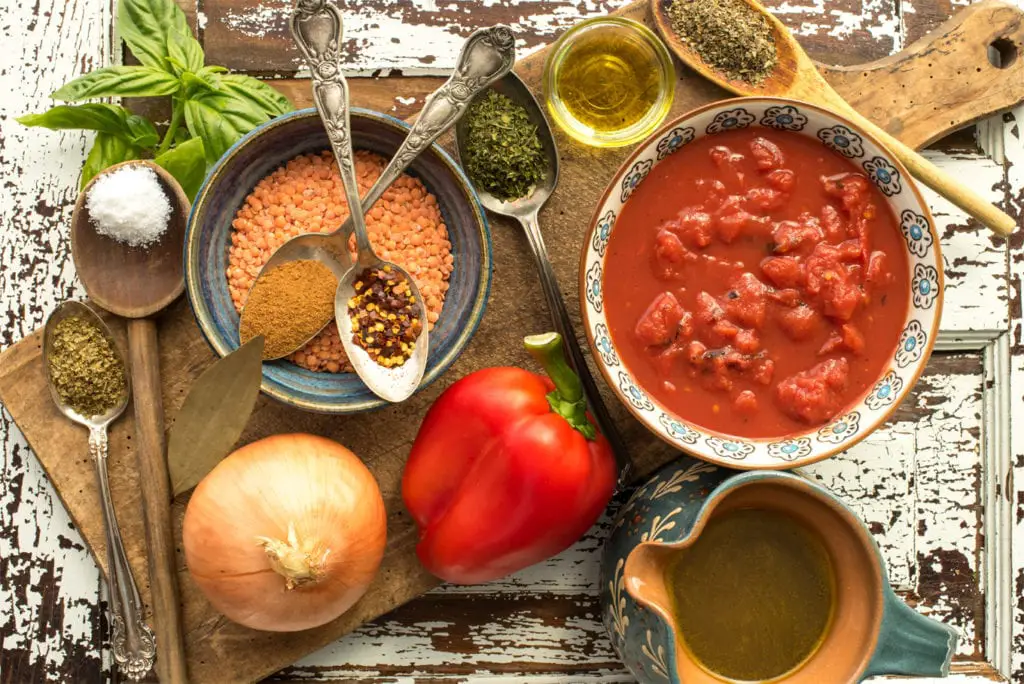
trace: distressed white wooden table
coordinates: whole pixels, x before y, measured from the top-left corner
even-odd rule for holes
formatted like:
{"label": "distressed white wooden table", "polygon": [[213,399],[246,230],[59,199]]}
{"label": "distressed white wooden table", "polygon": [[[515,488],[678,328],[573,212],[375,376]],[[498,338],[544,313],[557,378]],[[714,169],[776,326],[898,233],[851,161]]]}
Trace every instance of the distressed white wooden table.
{"label": "distressed white wooden table", "polygon": [[[894,585],[921,611],[956,626],[963,633],[954,681],[1024,681],[1024,349],[1021,290],[1024,232],[1007,242],[995,239],[933,193],[926,193],[942,230],[948,290],[939,345],[923,379],[890,425],[845,455],[807,470],[847,499],[867,521],[883,549]],[[532,681],[629,681],[604,635],[598,601],[597,558],[608,524],[604,520],[585,539],[559,557],[500,582],[471,588],[443,587],[295,664],[275,679],[407,681],[496,678],[522,674]],[[48,133],[19,127],[13,117],[49,106],[48,94],[75,75],[110,62],[115,52],[112,0],[4,0],[0,9],[0,180],[0,347],[7,347],[39,326],[58,300],[84,296],[70,259],[68,226],[89,135]],[[0,679],[4,684],[41,681],[96,682],[111,676],[99,572],[16,427],[5,412],[0,418]],[[366,76],[380,69],[431,75],[448,69],[467,30],[503,20],[521,31],[523,51],[545,44],[560,30],[586,16],[612,10],[624,0],[348,0],[350,69]],[[953,10],[945,0],[782,0],[770,3],[821,61],[858,63],[889,54],[941,22]],[[290,74],[290,63],[279,63],[289,0],[201,0],[179,0],[201,31],[210,61],[242,70]],[[939,143],[927,155],[1015,216],[1024,214],[1024,107]],[[392,109],[406,115],[419,105],[398,97]],[[244,38],[257,47],[236,49]]]}

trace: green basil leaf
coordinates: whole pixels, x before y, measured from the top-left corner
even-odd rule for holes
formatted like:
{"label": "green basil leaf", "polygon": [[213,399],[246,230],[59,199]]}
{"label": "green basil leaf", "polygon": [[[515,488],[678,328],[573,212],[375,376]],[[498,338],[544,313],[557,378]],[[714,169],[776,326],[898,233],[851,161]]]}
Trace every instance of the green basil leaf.
{"label": "green basil leaf", "polygon": [[187,70],[184,64],[180,61],[172,57],[168,57],[164,59],[168,65],[170,65],[172,73],[173,73],[179,77]]}
{"label": "green basil leaf", "polygon": [[266,112],[270,118],[292,111],[294,108],[291,102],[281,93],[266,83],[251,77],[239,74],[230,74],[221,77],[222,87],[238,98],[247,100]]}
{"label": "green basil leaf", "polygon": [[243,135],[270,118],[266,113],[249,103],[226,93],[208,92],[201,92],[185,102],[185,118],[187,127],[191,134],[203,140],[206,158],[209,163],[214,163]]}
{"label": "green basil leaf", "polygon": [[220,74],[229,73],[229,69],[225,67],[216,65],[209,65],[203,67],[196,72],[200,77],[204,77],[207,74]]}
{"label": "green basil leaf", "polygon": [[41,114],[30,114],[20,117],[16,120],[26,126],[42,127],[54,130],[77,129],[88,129],[113,134],[124,132],[124,122],[128,113],[119,106],[99,103],[81,105],[62,105],[56,106]]}
{"label": "green basil leaf", "polygon": [[199,92],[217,92],[221,90],[221,78],[218,74],[212,73],[199,74],[188,71],[181,74],[181,82],[185,84],[186,88],[186,98],[192,98]]}
{"label": "green basil leaf", "polygon": [[168,171],[179,183],[190,200],[194,199],[205,177],[207,167],[202,140],[198,138],[191,138],[155,158],[154,162]]}
{"label": "green basil leaf", "polygon": [[117,22],[118,32],[135,56],[143,65],[167,71],[168,65],[165,60],[170,54],[168,43],[170,35],[176,32],[191,34],[185,15],[173,0],[119,0]]}
{"label": "green basil leaf", "polygon": [[155,147],[159,141],[159,136],[153,124],[147,118],[132,114],[126,117],[125,124],[130,136],[131,142],[138,147],[145,148]]}
{"label": "green basil leaf", "polygon": [[176,61],[182,65],[186,71],[196,72],[202,68],[205,60],[204,52],[199,42],[195,39],[190,31],[186,29],[185,31],[171,31],[168,36],[168,58]]}
{"label": "green basil leaf", "polygon": [[81,129],[93,130],[118,137],[137,148],[151,148],[157,145],[159,138],[157,131],[151,122],[143,117],[130,113],[122,107],[101,103],[92,103],[81,105],[59,105],[41,114],[30,114],[16,119],[26,126],[44,127],[52,130]]}
{"label": "green basil leaf", "polygon": [[134,97],[170,95],[176,92],[180,85],[178,79],[165,71],[144,66],[113,66],[95,70],[68,83],[51,95],[54,99],[66,101],[75,101],[92,98],[126,96]]}
{"label": "green basil leaf", "polygon": [[121,162],[140,158],[140,150],[119,136],[101,132],[97,134],[95,141],[88,155],[81,174],[80,189],[84,187],[96,174],[113,165]]}

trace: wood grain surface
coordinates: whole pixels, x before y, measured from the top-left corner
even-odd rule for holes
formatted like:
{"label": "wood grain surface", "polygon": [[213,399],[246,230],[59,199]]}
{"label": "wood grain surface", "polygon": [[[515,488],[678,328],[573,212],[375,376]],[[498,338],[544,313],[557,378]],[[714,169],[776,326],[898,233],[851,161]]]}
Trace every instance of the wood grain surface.
{"label": "wood grain surface", "polygon": [[[977,355],[938,355],[894,427],[867,451],[830,461],[830,487],[866,486],[844,494],[871,509],[872,530],[891,544],[890,565],[904,574],[908,595],[920,608],[968,630],[966,657],[988,659],[983,586],[981,467],[983,398],[989,381],[978,371],[985,361]],[[485,669],[499,676],[529,672],[621,680],[624,676],[605,642],[593,599],[596,580],[591,575],[574,584],[564,581],[603,540],[599,526],[571,552],[507,581],[467,602],[470,590],[447,588],[390,616],[281,674],[282,679],[328,676],[391,679],[401,676],[459,678]],[[963,219],[941,204],[933,204],[944,234],[951,288],[944,330],[1005,330],[1012,316],[1019,316],[1019,282],[1014,313],[991,302],[1006,300],[1006,261],[1002,244],[966,231]],[[515,327],[543,325],[544,315],[525,244],[510,226],[494,220],[497,287],[483,328],[449,380],[492,360],[522,365]],[[389,410],[375,415],[374,423],[340,427],[316,416],[280,415],[283,410],[261,399],[255,424],[277,415],[292,429],[307,429],[373,447],[375,461],[391,464],[392,492],[407,445],[378,426],[415,426],[419,414]],[[192,378],[213,359],[193,328],[186,308],[180,304],[162,323],[163,367],[185,376],[163,388],[168,415],[174,415]],[[48,455],[82,437],[65,430],[51,439],[56,422],[44,410],[22,427],[54,475],[67,481],[61,492],[72,511],[98,511],[83,465],[68,457],[56,467]],[[576,213],[587,202],[575,194],[549,209],[541,219],[564,287],[573,297],[579,232],[590,216]],[[893,65],[829,72],[829,79],[860,107],[873,104],[862,78],[890,96],[905,89],[894,85],[913,79],[916,60],[903,64],[897,55]],[[32,336],[3,356],[0,391],[8,407],[46,404],[33,395],[38,354]],[[897,103],[879,105],[868,114],[880,122],[898,122],[901,137],[917,146],[940,130],[931,119],[944,110],[931,91],[918,92],[917,100],[901,100],[913,116],[893,117]],[[357,81],[356,103],[402,114],[414,109],[435,80],[404,81],[399,96],[387,79]],[[1024,178],[1006,182],[1002,165],[970,153],[944,159],[947,167],[972,176],[979,188],[992,186],[994,198],[1013,196],[1010,205],[1019,209]],[[850,55],[864,44],[879,44],[878,56],[900,45],[897,31],[872,31],[872,20],[890,28],[895,9],[881,10],[878,3],[839,4],[838,13],[852,16],[862,8],[871,10],[854,30]],[[128,422],[123,420],[112,439],[115,498],[119,510],[138,509]],[[201,666],[217,682],[240,661],[230,654],[244,651],[249,660],[260,658],[261,646],[247,651],[245,636],[216,634]],[[63,681],[98,681],[100,662],[71,656],[61,667]],[[516,283],[524,283],[525,313],[504,321],[501,296],[514,291]],[[1006,83],[992,76],[986,93],[971,89],[978,80],[942,77],[942,88],[963,87],[983,99],[994,89],[996,98]],[[28,659],[3,669],[5,682],[35,681]],[[407,597],[402,592],[430,580],[416,576],[384,597],[395,605]],[[129,552],[141,573],[141,526],[136,518]],[[189,633],[193,640],[215,632],[222,626],[210,615]],[[63,606],[54,603],[38,611],[48,624],[60,624]],[[83,536],[95,545],[99,530],[79,515]],[[106,632],[101,613],[89,617],[98,643]],[[592,150],[572,150],[574,164],[593,164]],[[267,671],[268,663],[242,663],[241,675]],[[566,596],[532,594],[545,586],[557,586]],[[186,603],[186,618],[203,615],[203,606]],[[911,517],[902,516],[904,493],[912,494]],[[890,495],[895,502],[892,519],[880,515]],[[829,43],[836,52],[847,50],[833,34]],[[297,653],[315,644],[282,644]],[[971,121],[984,109],[966,113],[959,123]],[[640,450],[649,465],[660,457]],[[250,429],[245,439],[260,437],[260,430]],[[813,18],[812,7],[796,9]],[[562,193],[582,190],[570,183]],[[945,17],[941,7],[928,17]],[[1020,244],[1012,252],[1020,265]],[[282,82],[283,89],[305,86]],[[991,299],[978,298],[991,287]],[[691,80],[680,89],[698,88]],[[410,528],[399,516],[398,528]],[[904,446],[889,448],[885,439]],[[479,25],[477,16],[464,24]],[[843,469],[857,469],[852,478]],[[648,440],[644,431],[632,435]]]}
{"label": "wood grain surface", "polygon": [[136,318],[126,322],[132,386],[133,421],[135,428],[134,448],[142,510],[149,586],[148,604],[157,647],[156,669],[161,683],[184,684],[188,681],[186,649],[181,615],[176,537],[172,523],[171,508],[172,495],[166,457],[165,421],[161,385],[158,332],[156,323],[151,318]]}

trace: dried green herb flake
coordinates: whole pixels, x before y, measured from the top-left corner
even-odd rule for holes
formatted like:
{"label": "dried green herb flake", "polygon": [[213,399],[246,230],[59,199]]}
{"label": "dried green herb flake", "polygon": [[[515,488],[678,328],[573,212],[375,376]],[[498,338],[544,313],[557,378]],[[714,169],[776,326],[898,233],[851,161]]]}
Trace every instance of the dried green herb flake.
{"label": "dried green herb flake", "polygon": [[531,122],[527,110],[493,89],[477,98],[470,107],[466,119],[468,135],[463,147],[465,168],[475,186],[504,201],[509,201],[528,196],[545,175],[546,162],[543,146],[538,135],[536,126]]}
{"label": "dried green herb flake", "polygon": [[722,72],[730,78],[757,86],[774,70],[777,60],[777,52],[772,27],[767,19],[741,0],[674,0],[667,10],[673,30],[685,42],[711,67]]}

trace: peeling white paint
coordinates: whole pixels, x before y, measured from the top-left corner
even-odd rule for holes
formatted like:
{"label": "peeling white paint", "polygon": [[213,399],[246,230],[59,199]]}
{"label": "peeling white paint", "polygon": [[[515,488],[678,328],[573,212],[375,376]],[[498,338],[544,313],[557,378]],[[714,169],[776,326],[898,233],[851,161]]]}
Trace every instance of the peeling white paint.
{"label": "peeling white paint", "polygon": [[[0,29],[6,47],[0,54],[0,117],[3,140],[0,149],[0,164],[6,187],[0,199],[4,228],[0,233],[0,303],[0,347],[5,348],[41,325],[57,300],[85,295],[76,280],[69,253],[68,228],[80,170],[93,134],[74,131],[63,133],[21,127],[13,119],[25,113],[43,111],[54,104],[48,95],[73,76],[109,62],[110,2],[30,2],[26,0],[6,4],[6,20]],[[0,413],[0,531],[0,563],[5,564],[0,590],[0,632],[5,653],[25,652],[26,658],[19,664],[57,681],[71,653],[98,658],[104,656],[96,636],[96,609],[100,573],[37,461],[5,410]],[[37,587],[55,580],[60,586],[45,596]],[[5,659],[5,668],[15,664]]]}
{"label": "peeling white paint", "polygon": [[845,501],[868,526],[886,561],[890,582],[897,591],[910,591],[916,578],[915,489],[913,484],[915,476],[916,431],[912,425],[899,424],[883,427],[866,440],[844,454],[842,458],[835,458],[801,469],[804,474],[822,483]]}
{"label": "peeling white paint", "polygon": [[[240,12],[230,11],[226,14],[225,21],[227,27],[245,37],[254,38],[264,38],[275,24],[286,23],[293,6],[291,2],[284,2],[270,3],[267,2],[251,6]],[[348,37],[348,25],[346,21],[346,37]]]}
{"label": "peeling white paint", "polygon": [[875,42],[891,41],[892,53],[902,49],[902,26],[894,0],[863,0],[859,5],[859,11],[853,12],[836,9],[829,0],[809,0],[809,2],[794,2],[768,3],[774,12],[799,36],[812,36],[825,35],[841,39],[850,37],[856,32],[869,32]]}
{"label": "peeling white paint", "polygon": [[[1010,342],[1013,355],[1010,361],[1011,375],[1010,404],[1014,419],[1013,428],[1008,431],[1013,466],[1012,479],[1005,494],[1015,509],[1015,524],[1012,532],[1013,550],[1011,566],[1015,575],[1017,589],[1000,594],[1015,602],[1012,613],[1014,642],[1007,651],[1008,665],[1017,682],[1024,682],[1024,598],[1020,593],[1024,580],[1024,493],[1024,423],[1024,333],[1018,307],[1017,317],[1012,321]],[[1004,127],[1003,152],[1006,158],[1009,201],[1013,204],[1019,216],[1024,215],[1024,124],[1024,105],[1013,110]],[[1024,252],[1018,235],[1018,245],[1011,253],[1011,295],[1020,307],[1024,294]],[[1016,4],[1024,6],[1024,2],[1017,0]],[[1018,224],[1018,234],[1023,228]]]}
{"label": "peeling white paint", "polygon": [[[345,41],[358,47],[345,64],[347,74],[382,69],[400,69],[406,74],[441,74],[451,69],[464,39],[466,24],[452,25],[429,15],[441,11],[461,11],[469,17],[481,7],[509,6],[508,0],[489,0],[482,2],[463,0],[439,4],[433,0],[412,3],[384,2],[371,4],[351,1],[338,3],[345,13]],[[521,57],[553,38],[556,34],[586,17],[602,14],[626,5],[630,0],[581,0],[554,4],[547,0],[523,0],[512,5],[522,20],[509,22],[510,27],[520,35],[529,37],[529,41],[521,38],[517,43]],[[225,28],[243,37],[264,38],[276,28],[286,24],[292,5],[291,0],[271,0],[244,8],[228,10],[222,19]],[[408,11],[426,18],[433,23],[410,24],[407,19]]]}

